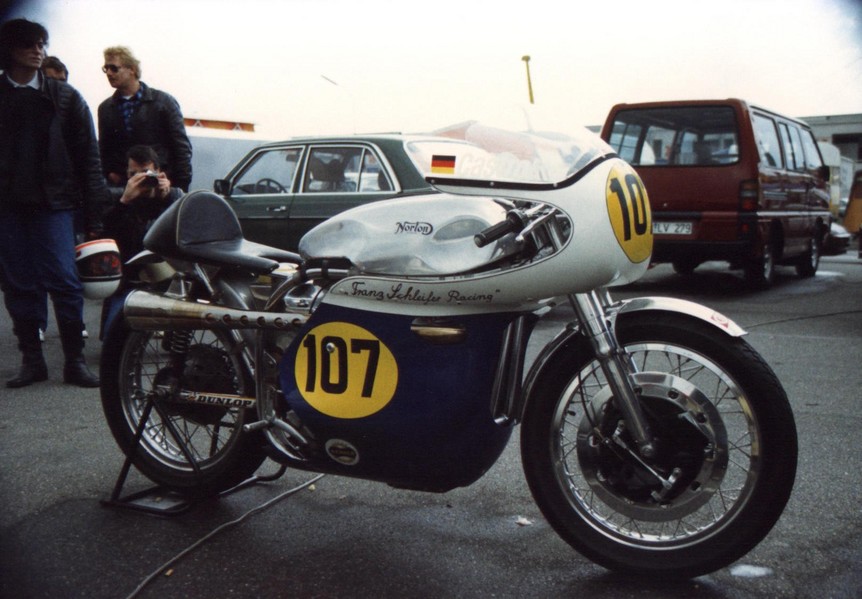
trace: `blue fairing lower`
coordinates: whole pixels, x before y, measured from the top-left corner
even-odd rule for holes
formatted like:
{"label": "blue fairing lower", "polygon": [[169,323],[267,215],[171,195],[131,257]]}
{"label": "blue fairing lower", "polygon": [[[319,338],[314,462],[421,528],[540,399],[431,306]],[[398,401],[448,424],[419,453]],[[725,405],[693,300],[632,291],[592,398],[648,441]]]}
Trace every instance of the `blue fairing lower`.
{"label": "blue fairing lower", "polygon": [[[307,468],[387,482],[396,486],[440,491],[472,483],[486,472],[499,456],[510,437],[511,428],[495,424],[490,413],[491,391],[503,336],[513,314],[499,314],[459,317],[453,320],[467,330],[463,342],[451,345],[434,344],[411,331],[412,317],[377,313],[322,305],[309,322],[307,331],[324,323],[343,322],[361,327],[378,339],[393,353],[398,369],[394,396],[380,411],[361,418],[338,418],[322,413],[305,400],[297,384],[294,366],[298,351],[303,351],[304,334],[299,335],[285,354],[281,364],[280,381],[285,400],[314,437],[318,459],[305,464]],[[344,464],[336,461],[323,447],[331,440],[351,445],[356,451],[356,463]],[[364,401],[359,397],[345,397],[343,401]]]}

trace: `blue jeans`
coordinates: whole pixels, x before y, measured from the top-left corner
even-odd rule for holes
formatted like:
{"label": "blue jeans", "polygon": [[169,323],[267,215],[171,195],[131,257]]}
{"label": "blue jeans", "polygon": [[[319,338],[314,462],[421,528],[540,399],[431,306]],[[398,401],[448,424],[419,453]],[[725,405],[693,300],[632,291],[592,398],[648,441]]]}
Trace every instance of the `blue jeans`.
{"label": "blue jeans", "polygon": [[57,322],[81,322],[83,318],[83,289],[78,277],[75,259],[74,210],[60,210],[30,214],[0,213],[0,266],[3,272],[3,288],[5,305],[14,322],[27,321],[41,321],[46,313],[46,291],[51,297]]}
{"label": "blue jeans", "polygon": [[[47,310],[47,294],[43,289],[41,293],[42,298],[38,300],[37,305],[39,306],[40,314],[39,318],[37,319],[39,328],[43,333],[47,330],[48,315]],[[2,262],[0,262],[0,293],[4,293],[7,286],[5,283],[5,274],[2,267]]]}

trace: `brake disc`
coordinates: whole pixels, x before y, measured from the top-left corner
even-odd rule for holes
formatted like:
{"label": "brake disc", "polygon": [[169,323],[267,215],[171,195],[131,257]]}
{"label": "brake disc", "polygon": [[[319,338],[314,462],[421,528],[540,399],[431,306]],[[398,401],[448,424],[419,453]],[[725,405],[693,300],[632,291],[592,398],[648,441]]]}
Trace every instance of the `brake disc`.
{"label": "brake disc", "polygon": [[649,460],[640,456],[633,438],[626,429],[622,414],[615,406],[611,390],[607,387],[595,395],[578,427],[577,455],[584,478],[598,497],[616,511],[637,520],[650,521],[676,520],[694,512],[708,501],[719,487],[727,471],[728,461],[728,438],[720,413],[704,393],[687,380],[670,374],[658,372],[636,373],[633,378],[644,412],[656,441],[657,455]]}

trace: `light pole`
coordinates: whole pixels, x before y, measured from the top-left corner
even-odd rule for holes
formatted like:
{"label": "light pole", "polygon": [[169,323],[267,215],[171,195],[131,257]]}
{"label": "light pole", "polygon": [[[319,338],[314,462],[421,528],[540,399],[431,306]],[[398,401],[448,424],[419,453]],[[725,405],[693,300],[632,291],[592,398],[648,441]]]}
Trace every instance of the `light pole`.
{"label": "light pole", "polygon": [[530,70],[529,66],[530,56],[526,55],[521,58],[525,62],[526,68],[527,80],[529,96],[530,103],[534,105],[534,99],[532,87],[531,83]]}

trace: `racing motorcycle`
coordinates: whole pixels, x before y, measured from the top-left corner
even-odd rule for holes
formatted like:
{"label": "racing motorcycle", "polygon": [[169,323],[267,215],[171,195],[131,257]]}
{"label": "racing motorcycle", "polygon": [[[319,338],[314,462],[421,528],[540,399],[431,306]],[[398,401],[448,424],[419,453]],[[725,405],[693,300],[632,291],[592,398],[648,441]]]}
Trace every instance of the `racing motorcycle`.
{"label": "racing motorcycle", "polygon": [[[796,471],[797,439],[793,414],[780,381],[732,320],[700,304],[662,296],[614,301],[608,289],[636,281],[649,266],[652,243],[650,204],[639,175],[601,140],[585,130],[571,134],[510,132],[472,121],[446,137],[408,140],[406,151],[434,188],[433,192],[371,203],[339,214],[305,234],[296,254],[247,241],[230,206],[217,194],[196,190],[178,201],[153,224],[133,265],[168,264],[175,273],[166,281],[131,290],[104,341],[101,368],[103,409],[114,438],[141,472],[160,485],[189,494],[219,492],[252,476],[267,457],[296,469],[376,480],[403,489],[443,492],[475,482],[497,461],[518,424],[523,471],[534,499],[552,528],[576,550],[606,568],[630,573],[692,577],[724,567],[754,548],[776,523],[790,495]],[[542,316],[571,312],[571,321],[530,360],[526,358],[531,333]]]}

